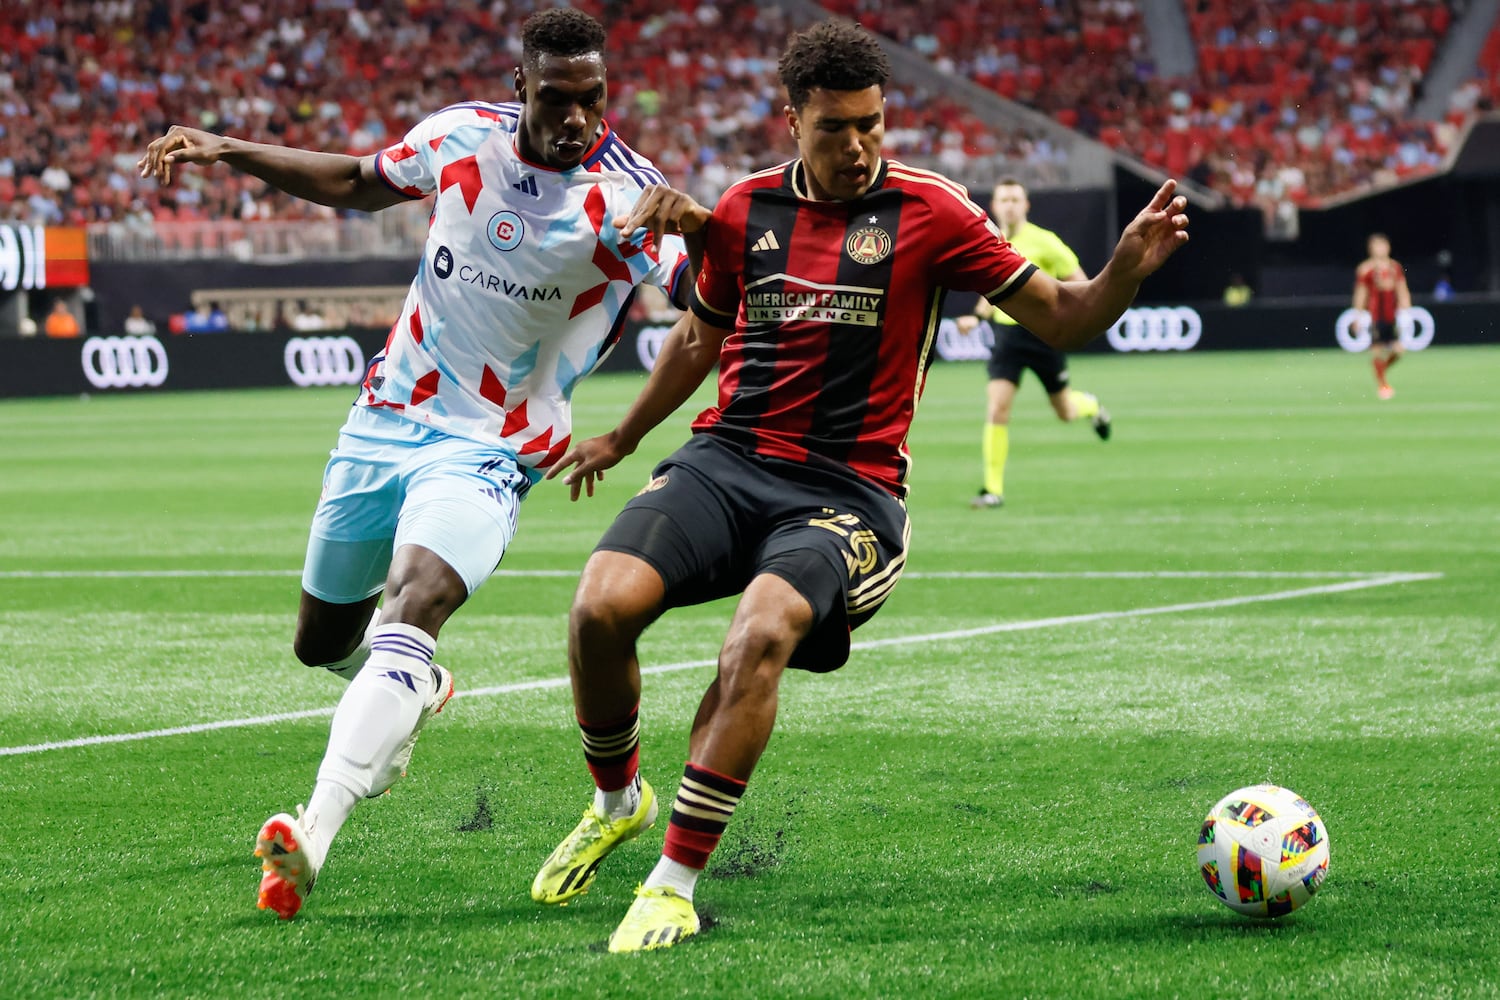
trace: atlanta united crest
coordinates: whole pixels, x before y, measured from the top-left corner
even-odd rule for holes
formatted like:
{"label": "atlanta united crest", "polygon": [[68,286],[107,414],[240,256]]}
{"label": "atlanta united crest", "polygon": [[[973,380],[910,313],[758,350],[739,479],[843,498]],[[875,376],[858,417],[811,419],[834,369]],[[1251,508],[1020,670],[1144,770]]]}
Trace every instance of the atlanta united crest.
{"label": "atlanta united crest", "polygon": [[872,265],[884,260],[892,251],[892,239],[886,231],[877,227],[867,226],[857,230],[846,240],[846,251],[851,258],[862,264]]}

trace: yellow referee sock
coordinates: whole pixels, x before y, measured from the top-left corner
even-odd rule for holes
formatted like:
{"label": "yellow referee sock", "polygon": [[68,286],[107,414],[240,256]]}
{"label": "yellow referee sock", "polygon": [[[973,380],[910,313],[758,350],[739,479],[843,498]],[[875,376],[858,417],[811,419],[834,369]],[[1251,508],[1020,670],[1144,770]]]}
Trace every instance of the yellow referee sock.
{"label": "yellow referee sock", "polygon": [[1097,397],[1092,394],[1073,389],[1068,389],[1068,397],[1077,418],[1091,419],[1099,413],[1100,405]]}
{"label": "yellow referee sock", "polygon": [[1008,425],[986,423],[982,451],[984,470],[984,490],[999,497],[1004,495],[1004,472],[1008,454]]}

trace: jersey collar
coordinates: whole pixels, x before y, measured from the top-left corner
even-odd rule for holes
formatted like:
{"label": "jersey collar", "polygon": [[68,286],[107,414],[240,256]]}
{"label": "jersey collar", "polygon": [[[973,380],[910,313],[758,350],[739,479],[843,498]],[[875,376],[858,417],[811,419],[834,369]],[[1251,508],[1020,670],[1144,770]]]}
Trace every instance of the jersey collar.
{"label": "jersey collar", "polygon": [[[810,201],[821,201],[811,195],[807,184],[806,171],[803,160],[799,157],[790,163],[786,178],[786,182],[796,197]],[[873,181],[860,197],[866,197],[882,187],[887,175],[888,160],[882,156]]]}

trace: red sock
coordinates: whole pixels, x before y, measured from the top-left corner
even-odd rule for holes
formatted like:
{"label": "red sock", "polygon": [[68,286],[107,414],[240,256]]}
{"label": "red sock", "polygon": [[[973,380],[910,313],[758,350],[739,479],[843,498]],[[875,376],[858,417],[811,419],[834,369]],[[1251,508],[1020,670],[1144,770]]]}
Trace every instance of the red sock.
{"label": "red sock", "polygon": [[1382,386],[1386,384],[1386,371],[1389,363],[1383,358],[1378,356],[1372,359],[1373,366],[1377,379],[1377,383]]}
{"label": "red sock", "polygon": [[611,723],[594,724],[579,720],[586,763],[593,776],[597,788],[607,792],[623,789],[636,778],[639,760],[639,729],[638,708],[624,718]]}
{"label": "red sock", "polygon": [[671,860],[701,871],[706,867],[710,854],[717,846],[746,786],[745,782],[711,771],[688,762],[673,807],[665,838],[663,855]]}

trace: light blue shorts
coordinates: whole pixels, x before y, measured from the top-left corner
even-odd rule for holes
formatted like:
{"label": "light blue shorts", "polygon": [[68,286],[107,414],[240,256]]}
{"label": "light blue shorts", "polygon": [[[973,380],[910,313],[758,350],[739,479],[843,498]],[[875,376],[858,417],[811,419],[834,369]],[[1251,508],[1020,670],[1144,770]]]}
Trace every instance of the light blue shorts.
{"label": "light blue shorts", "polygon": [[519,504],[533,483],[510,449],[457,437],[377,408],[355,407],[346,421],[325,470],[322,494],[312,522],[302,581],[303,590],[322,601],[341,604],[358,602],[383,590],[394,550],[412,543],[433,551],[458,572],[471,596],[494,571],[515,534]]}

